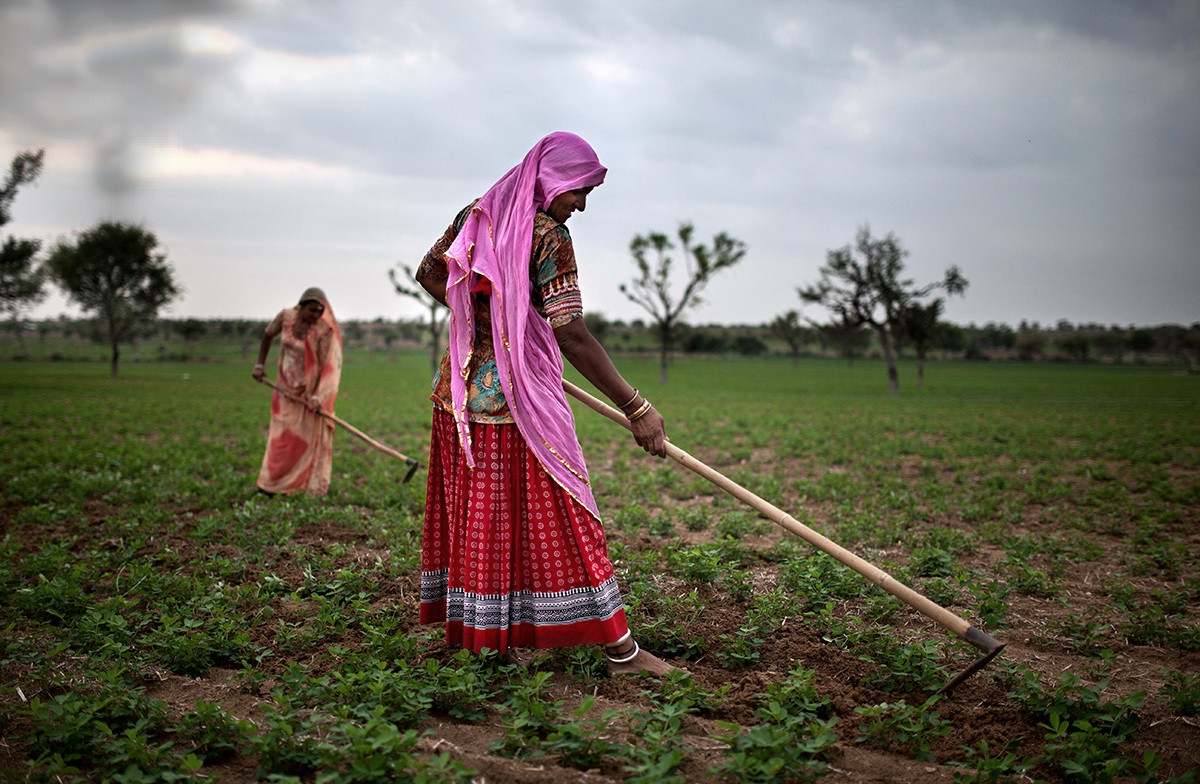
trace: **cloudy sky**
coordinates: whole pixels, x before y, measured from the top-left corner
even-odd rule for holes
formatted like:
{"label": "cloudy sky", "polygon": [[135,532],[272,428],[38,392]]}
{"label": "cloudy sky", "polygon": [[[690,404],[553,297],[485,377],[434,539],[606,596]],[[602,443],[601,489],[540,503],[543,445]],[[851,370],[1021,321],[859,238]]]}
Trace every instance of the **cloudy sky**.
{"label": "cloudy sky", "polygon": [[[323,286],[341,319],[417,318],[422,308],[394,292],[386,272],[399,263],[415,265],[461,207],[480,194],[547,132],[570,129],[589,140],[609,169],[608,180],[571,221],[587,309],[626,320],[644,315],[617,290],[635,272],[627,247],[632,236],[693,222],[700,240],[725,231],[749,246],[741,265],[715,279],[692,323],[760,323],[791,308],[817,319],[824,314],[799,302],[795,288],[813,282],[828,251],[851,243],[859,226],[901,238],[912,279],[930,283],[956,263],[971,283],[965,297],[949,301],[946,317],[955,322],[1152,324],[1200,322],[1200,0],[813,1],[751,0],[114,0],[0,0],[0,158],[5,165],[20,150],[45,148],[45,172],[18,195],[6,234],[55,241],[108,219],[141,223],[157,235],[186,292],[167,316],[269,318],[311,284]],[[38,317],[77,312],[56,294],[33,313]]]}

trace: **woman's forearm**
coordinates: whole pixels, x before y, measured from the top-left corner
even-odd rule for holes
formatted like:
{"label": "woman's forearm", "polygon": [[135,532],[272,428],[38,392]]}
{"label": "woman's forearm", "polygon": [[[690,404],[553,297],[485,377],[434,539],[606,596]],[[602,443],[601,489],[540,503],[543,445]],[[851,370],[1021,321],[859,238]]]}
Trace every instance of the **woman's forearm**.
{"label": "woman's forearm", "polygon": [[274,339],[275,337],[266,332],[260,342],[260,346],[257,364],[264,366]]}
{"label": "woman's forearm", "polygon": [[602,346],[588,330],[582,319],[577,319],[555,330],[555,335],[563,355],[589,382],[618,406],[627,405],[635,394],[635,390],[621,375]]}

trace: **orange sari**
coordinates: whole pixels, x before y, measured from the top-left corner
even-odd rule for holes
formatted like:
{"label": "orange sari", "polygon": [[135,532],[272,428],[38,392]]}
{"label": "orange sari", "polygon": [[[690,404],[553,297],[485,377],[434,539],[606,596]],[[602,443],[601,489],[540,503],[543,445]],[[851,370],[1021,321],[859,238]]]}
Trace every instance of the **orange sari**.
{"label": "orange sari", "polygon": [[[274,494],[303,492],[322,497],[328,491],[332,469],[332,451],[333,421],[315,413],[305,406],[276,391],[273,395],[268,441],[257,484],[263,491]],[[293,334],[299,312],[299,306],[283,310],[267,328],[267,334],[282,336],[276,386],[305,402],[317,396],[322,411],[332,415],[339,385],[342,360],[342,341],[340,329],[327,302],[320,320],[311,327],[303,340]]]}

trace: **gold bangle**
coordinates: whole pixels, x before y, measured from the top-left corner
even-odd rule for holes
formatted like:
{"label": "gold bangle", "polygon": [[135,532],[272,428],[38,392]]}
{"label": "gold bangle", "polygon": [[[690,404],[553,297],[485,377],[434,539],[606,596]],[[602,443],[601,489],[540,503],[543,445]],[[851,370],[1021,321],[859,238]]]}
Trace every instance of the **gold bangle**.
{"label": "gold bangle", "polygon": [[632,413],[627,415],[628,420],[631,422],[635,421],[645,416],[653,406],[648,399],[643,399],[643,403],[637,410]]}
{"label": "gold bangle", "polygon": [[634,403],[638,398],[640,394],[638,389],[634,388],[634,391],[632,396],[626,403],[618,405],[622,410]]}

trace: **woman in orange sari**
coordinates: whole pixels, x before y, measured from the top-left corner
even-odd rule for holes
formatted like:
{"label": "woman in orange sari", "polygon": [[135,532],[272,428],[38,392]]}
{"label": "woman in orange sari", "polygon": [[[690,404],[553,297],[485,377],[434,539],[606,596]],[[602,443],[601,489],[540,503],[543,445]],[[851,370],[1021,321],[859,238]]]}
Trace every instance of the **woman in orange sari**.
{"label": "woman in orange sari", "polygon": [[342,360],[342,339],[339,327],[324,291],[314,287],[305,291],[296,306],[282,310],[265,330],[253,376],[258,381],[264,381],[266,359],[276,336],[282,337],[275,392],[273,396],[267,447],[257,482],[258,488],[269,495],[301,492],[320,497],[327,493],[331,477],[333,421],[318,412],[333,413],[340,380]]}

